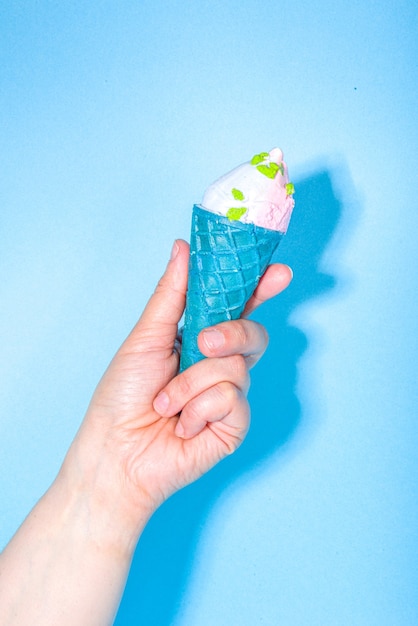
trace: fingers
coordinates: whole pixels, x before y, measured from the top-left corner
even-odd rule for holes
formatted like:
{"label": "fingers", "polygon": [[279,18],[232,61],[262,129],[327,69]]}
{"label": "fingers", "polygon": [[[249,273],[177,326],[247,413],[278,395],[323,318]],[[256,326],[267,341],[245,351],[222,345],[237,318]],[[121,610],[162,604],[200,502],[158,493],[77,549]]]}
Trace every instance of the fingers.
{"label": "fingers", "polygon": [[206,428],[212,429],[223,442],[229,442],[230,453],[234,451],[243,440],[248,429],[250,413],[249,406],[244,393],[232,384],[227,382],[222,382],[206,391],[189,402],[182,411],[175,429],[175,434],[185,439],[193,438]]}
{"label": "fingers", "polygon": [[246,395],[250,384],[248,370],[261,356],[267,347],[268,337],[264,327],[255,322],[247,320],[238,320],[223,323],[205,330],[199,337],[199,347],[204,355],[211,357],[200,361],[171,380],[155,399],[153,405],[155,410],[163,417],[173,417],[181,413],[175,431],[177,435],[186,438],[191,438],[208,426],[226,429],[230,441],[235,441],[235,437],[243,437],[248,427],[249,411]]}
{"label": "fingers", "polygon": [[171,417],[181,412],[185,407],[189,403],[218,385],[226,382],[245,394],[249,387],[249,379],[247,367],[243,356],[238,354],[221,359],[206,359],[195,364],[171,380],[155,399],[153,405],[155,410],[163,417]]}
{"label": "fingers", "polygon": [[165,271],[147,305],[141,318],[142,324],[177,324],[183,312],[185,303],[185,298],[187,286],[187,271],[189,248],[188,244],[181,240],[176,240],[173,246],[170,260]]}
{"label": "fingers", "polygon": [[149,337],[151,348],[156,350],[174,342],[177,332],[177,325],[183,313],[185,303],[187,284],[187,274],[189,247],[185,241],[176,240],[173,246],[170,259],[165,271],[147,305],[139,321],[128,339],[128,343],[132,343],[140,337],[143,344],[144,338]]}
{"label": "fingers", "polygon": [[188,368],[171,380],[155,399],[154,404],[155,410],[163,416],[173,416],[180,412],[188,402],[208,389],[221,382],[228,381],[244,392],[248,392],[249,384],[248,370],[261,357],[267,347],[268,337],[264,327],[254,321],[244,320],[236,320],[223,323],[205,330],[199,335],[199,347],[204,355],[212,358],[203,360]]}
{"label": "fingers", "polygon": [[251,368],[261,357],[267,348],[268,342],[268,334],[264,327],[259,323],[244,319],[222,323],[204,330],[200,334],[198,340],[199,349],[206,357],[222,357],[234,354],[240,354],[244,356],[248,367]]}
{"label": "fingers", "polygon": [[249,419],[249,407],[245,396],[249,386],[249,379],[244,359],[240,354],[220,359],[208,359],[200,362],[189,368],[177,377],[171,380],[164,390],[158,394],[154,401],[153,407],[162,417],[174,417],[180,414],[175,430],[177,436],[187,439],[194,437],[207,427],[215,428],[222,440],[231,442],[231,452],[239,445],[248,429]]}
{"label": "fingers", "polygon": [[259,306],[269,299],[280,293],[287,288],[291,281],[293,276],[293,272],[289,266],[282,264],[272,264],[267,269],[260,281],[253,295],[248,302],[244,311],[243,316],[247,316]]}

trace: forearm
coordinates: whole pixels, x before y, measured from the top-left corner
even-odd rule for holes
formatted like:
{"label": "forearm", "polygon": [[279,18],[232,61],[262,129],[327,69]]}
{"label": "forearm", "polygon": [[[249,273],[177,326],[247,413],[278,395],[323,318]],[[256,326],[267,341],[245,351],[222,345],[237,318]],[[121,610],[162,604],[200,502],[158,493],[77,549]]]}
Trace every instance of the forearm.
{"label": "forearm", "polygon": [[74,626],[103,626],[112,624],[122,595],[139,532],[139,527],[132,531],[119,522],[118,516],[103,503],[97,500],[92,490],[70,491],[60,475],[55,482],[35,507],[15,535],[0,557],[0,623],[5,626],[26,626],[31,623],[40,626]]}

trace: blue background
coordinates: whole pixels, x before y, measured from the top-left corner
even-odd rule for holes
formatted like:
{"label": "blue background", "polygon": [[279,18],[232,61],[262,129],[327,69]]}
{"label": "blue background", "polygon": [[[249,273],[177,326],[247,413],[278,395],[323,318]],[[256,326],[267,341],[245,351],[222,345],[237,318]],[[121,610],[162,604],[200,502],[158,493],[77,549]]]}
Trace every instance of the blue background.
{"label": "blue background", "polygon": [[255,315],[270,330],[270,350],[254,371],[251,397],[254,424],[242,448],[203,479],[172,498],[155,514],[138,547],[116,625],[147,624],[152,626],[307,625],[411,626],[418,624],[417,363],[418,96],[417,57],[418,9],[413,1],[292,2],[122,0],[118,2],[2,2],[0,9],[0,223],[1,239],[0,260],[0,542],[3,546],[54,476],[82,418],[92,392],[105,367],[136,320],[164,268],[174,237],[188,238],[190,211],[210,182],[255,153],[281,146],[296,187],[294,219],[277,257],[294,267],[295,277],[288,291]]}

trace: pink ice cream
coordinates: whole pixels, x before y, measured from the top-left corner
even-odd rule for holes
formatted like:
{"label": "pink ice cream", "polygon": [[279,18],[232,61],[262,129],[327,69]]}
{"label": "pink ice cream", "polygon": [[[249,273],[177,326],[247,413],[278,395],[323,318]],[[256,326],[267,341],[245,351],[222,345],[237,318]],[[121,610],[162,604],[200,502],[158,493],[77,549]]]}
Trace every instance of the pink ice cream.
{"label": "pink ice cream", "polygon": [[287,167],[283,159],[283,152],[278,148],[274,148],[269,153],[265,152],[255,155],[250,162],[242,164],[213,183],[205,193],[201,205],[205,210],[228,217],[231,221],[238,220],[244,223],[251,223],[269,229],[286,233],[294,205],[294,185],[289,181]]}

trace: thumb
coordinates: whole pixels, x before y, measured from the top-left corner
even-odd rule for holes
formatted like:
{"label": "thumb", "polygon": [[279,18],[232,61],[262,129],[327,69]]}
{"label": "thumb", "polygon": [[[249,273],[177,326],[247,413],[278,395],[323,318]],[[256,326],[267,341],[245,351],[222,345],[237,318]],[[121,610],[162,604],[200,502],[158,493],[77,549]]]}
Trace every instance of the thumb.
{"label": "thumb", "polygon": [[174,342],[178,328],[178,323],[184,311],[186,296],[188,268],[189,245],[184,240],[176,240],[173,246],[170,259],[165,271],[154,292],[147,304],[139,321],[130,336],[133,340],[146,337],[152,340],[153,348],[166,347],[168,341]]}

